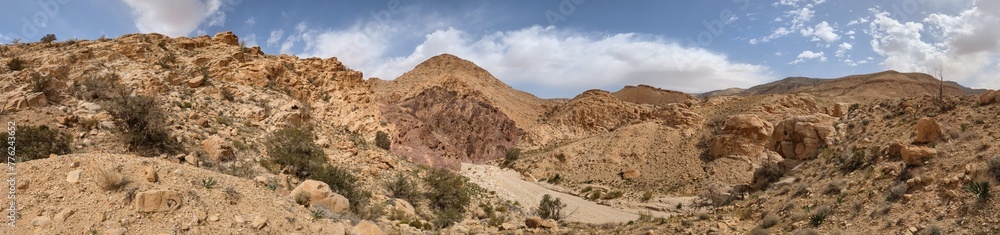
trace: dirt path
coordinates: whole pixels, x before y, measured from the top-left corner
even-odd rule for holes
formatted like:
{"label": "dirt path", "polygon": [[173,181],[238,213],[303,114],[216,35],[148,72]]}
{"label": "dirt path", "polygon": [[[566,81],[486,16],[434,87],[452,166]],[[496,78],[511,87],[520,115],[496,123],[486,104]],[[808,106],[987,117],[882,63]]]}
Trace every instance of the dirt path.
{"label": "dirt path", "polygon": [[517,172],[510,170],[488,165],[476,165],[463,163],[461,174],[469,178],[473,182],[486,189],[495,191],[499,197],[517,202],[528,207],[527,209],[532,210],[539,204],[543,195],[548,194],[561,199],[568,206],[563,210],[568,213],[574,213],[564,220],[568,221],[597,224],[627,222],[640,218],[638,214],[631,213],[608,206],[602,205],[571,195],[547,189],[536,183],[524,181]]}

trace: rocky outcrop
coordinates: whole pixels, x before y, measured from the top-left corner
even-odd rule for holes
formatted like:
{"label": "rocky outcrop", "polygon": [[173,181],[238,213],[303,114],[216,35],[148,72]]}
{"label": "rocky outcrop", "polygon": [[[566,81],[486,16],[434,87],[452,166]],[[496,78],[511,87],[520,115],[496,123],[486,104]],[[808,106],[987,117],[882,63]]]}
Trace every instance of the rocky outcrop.
{"label": "rocky outcrop", "polygon": [[456,92],[433,86],[416,96],[391,106],[384,110],[385,121],[393,125],[396,132],[392,136],[391,151],[411,161],[436,167],[457,168],[459,162],[482,162],[501,158],[509,150],[516,146],[523,131],[515,126],[514,122],[498,109],[472,96],[461,96]]}
{"label": "rocky outcrop", "polygon": [[722,133],[713,137],[709,145],[709,155],[715,158],[725,157],[733,155],[757,157],[766,150],[765,146],[767,145],[774,127],[771,123],[754,114],[740,114],[729,117],[725,122]]}
{"label": "rocky outcrop", "polygon": [[785,120],[776,125],[767,146],[769,150],[777,152],[784,158],[798,160],[806,160],[814,158],[818,153],[819,148],[829,144],[828,137],[834,134],[835,130],[831,117],[820,114],[815,115],[800,116]]}
{"label": "rocky outcrop", "polygon": [[202,142],[203,151],[207,154],[210,160],[217,163],[231,160],[235,157],[234,152],[234,148],[230,142],[221,137],[217,136],[212,136]]}
{"label": "rocky outcrop", "polygon": [[308,199],[308,204],[315,207],[322,207],[336,213],[344,213],[349,209],[350,203],[346,198],[341,195],[334,193],[327,183],[314,180],[305,180],[290,192],[289,196],[296,200],[301,195],[305,195]]}
{"label": "rocky outcrop", "polygon": [[214,35],[213,40],[216,41],[221,42],[225,44],[234,46],[239,45],[239,40],[238,38],[233,32],[229,31],[223,31],[225,32],[220,32]]}
{"label": "rocky outcrop", "polygon": [[915,130],[916,136],[913,141],[915,143],[928,143],[937,141],[941,139],[942,135],[941,127],[934,119],[928,118],[922,118],[916,123]]}
{"label": "rocky outcrop", "polygon": [[924,162],[937,155],[937,151],[933,148],[922,146],[902,146],[900,153],[904,162],[909,165],[923,165]]}
{"label": "rocky outcrop", "polygon": [[978,100],[979,105],[988,105],[1000,102],[1000,91],[994,90],[992,91],[988,91],[979,95]]}
{"label": "rocky outcrop", "polygon": [[640,85],[636,86],[627,86],[616,92],[612,93],[612,95],[623,101],[640,104],[648,104],[661,107],[665,107],[669,104],[678,103],[683,103],[698,100],[694,96],[681,92],[661,89],[647,85]]}

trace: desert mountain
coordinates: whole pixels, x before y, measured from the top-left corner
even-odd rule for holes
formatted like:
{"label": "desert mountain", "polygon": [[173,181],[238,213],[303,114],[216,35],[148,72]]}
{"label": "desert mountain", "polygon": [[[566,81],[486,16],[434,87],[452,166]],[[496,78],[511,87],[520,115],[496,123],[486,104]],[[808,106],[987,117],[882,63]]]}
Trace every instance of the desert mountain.
{"label": "desert mountain", "polygon": [[[930,75],[921,73],[903,73],[890,70],[877,73],[848,76],[834,79],[822,79],[802,77],[791,77],[766,84],[755,86],[737,93],[737,95],[745,96],[779,94],[809,94],[824,97],[834,97],[840,100],[846,100],[871,99],[901,97],[911,97],[927,95],[937,95],[941,84],[939,80]],[[970,94],[977,94],[983,92],[965,87],[953,82],[944,82],[943,92],[947,96],[952,96]],[[732,92],[713,91],[702,95],[705,97],[723,95],[731,95]]]}
{"label": "desert mountain", "polygon": [[649,104],[663,107],[668,104],[677,103],[682,103],[689,100],[696,100],[697,98],[682,92],[666,90],[646,85],[640,85],[636,86],[627,86],[611,94],[621,100],[634,103],[643,104]]}

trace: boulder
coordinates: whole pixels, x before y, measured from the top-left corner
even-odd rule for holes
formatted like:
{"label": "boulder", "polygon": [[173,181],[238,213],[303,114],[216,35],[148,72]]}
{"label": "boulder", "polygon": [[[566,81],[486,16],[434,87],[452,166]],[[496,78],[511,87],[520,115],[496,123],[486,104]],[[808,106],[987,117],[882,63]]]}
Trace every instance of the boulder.
{"label": "boulder", "polygon": [[135,207],[141,212],[164,212],[176,210],[180,207],[181,201],[180,193],[170,190],[151,190],[136,194],[134,201],[135,201]]}
{"label": "boulder", "polygon": [[915,128],[916,132],[916,136],[913,142],[916,143],[928,143],[937,141],[941,139],[942,133],[940,125],[933,119],[929,118],[921,118],[917,123]]}
{"label": "boulder", "polygon": [[639,171],[635,169],[630,169],[622,172],[621,175],[623,179],[628,180],[634,179],[640,176],[640,171]]}
{"label": "boulder", "polygon": [[526,219],[525,220],[525,226],[529,228],[540,228],[542,224],[544,221],[543,219],[537,216],[533,216]]}
{"label": "boulder", "polygon": [[393,199],[391,204],[393,209],[402,213],[407,216],[408,216],[412,218],[416,216],[415,210],[413,206],[408,202],[406,200],[400,199]]}
{"label": "boulder", "polygon": [[54,215],[54,220],[59,223],[65,222],[67,218],[75,213],[77,211],[74,209],[69,208],[65,208],[58,213]]}
{"label": "boulder", "polygon": [[316,200],[311,202],[311,206],[318,207],[323,207],[331,212],[338,213],[344,213],[348,212],[350,208],[350,204],[349,200],[345,197],[339,194],[333,193],[328,197]]}
{"label": "boulder", "polygon": [[67,175],[67,179],[66,177],[67,182],[72,183],[78,183],[80,179],[82,173],[82,169],[78,169],[76,170],[70,171]]}
{"label": "boulder", "polygon": [[190,79],[186,81],[187,86],[191,88],[197,88],[199,87],[207,80],[205,76],[197,76],[195,77]]}
{"label": "boulder", "polygon": [[51,223],[51,218],[47,216],[37,216],[31,220],[31,224],[36,227],[43,226],[48,224]]}
{"label": "boulder", "polygon": [[909,165],[922,165],[924,161],[926,161],[933,157],[937,155],[937,150],[929,147],[921,146],[914,146],[906,146],[901,149],[901,154],[903,161]]}
{"label": "boulder", "polygon": [[986,92],[981,94],[978,99],[980,105],[989,105],[995,103],[1000,102],[1000,91],[988,91]]}
{"label": "boulder", "polygon": [[309,205],[316,207],[323,207],[332,212],[341,213],[345,212],[349,210],[350,202],[346,197],[332,192],[331,188],[324,182],[313,180],[304,180],[301,184],[291,191],[292,192],[288,195],[294,198],[301,193],[308,195],[309,201]]}
{"label": "boulder", "polygon": [[266,226],[268,221],[267,220],[265,217],[258,215],[251,221],[251,226],[256,229],[261,229]]}
{"label": "boulder", "polygon": [[233,32],[229,31],[223,31],[225,32],[220,32],[214,35],[213,40],[216,41],[221,42],[225,44],[234,46],[239,45],[239,40],[238,38]]}
{"label": "boulder", "polygon": [[359,234],[364,235],[381,235],[385,234],[383,232],[378,226],[371,222],[366,220],[362,220],[359,222],[354,227],[354,228]]}
{"label": "boulder", "polygon": [[846,104],[842,103],[838,103],[833,106],[834,107],[832,112],[831,116],[836,117],[843,117],[845,113],[846,109],[845,111]]}
{"label": "boulder", "polygon": [[231,143],[221,137],[217,136],[212,136],[202,142],[204,151],[213,162],[222,162],[232,160],[234,157],[234,149]]}
{"label": "boulder", "polygon": [[768,149],[772,150],[778,153],[785,159],[800,160],[808,160],[818,156],[818,149],[830,143],[829,139],[834,133],[833,121],[830,116],[819,114],[815,115],[799,116],[785,120],[776,125],[767,145]]}
{"label": "boulder", "polygon": [[759,156],[766,150],[764,146],[768,143],[769,138],[773,128],[772,124],[756,115],[750,114],[739,114],[730,117],[726,120],[721,134],[712,138],[709,148],[709,153],[713,158],[717,158],[731,156]]}
{"label": "boulder", "polygon": [[147,166],[145,170],[145,172],[146,180],[149,182],[157,182],[158,178],[158,176],[156,170],[153,166]]}

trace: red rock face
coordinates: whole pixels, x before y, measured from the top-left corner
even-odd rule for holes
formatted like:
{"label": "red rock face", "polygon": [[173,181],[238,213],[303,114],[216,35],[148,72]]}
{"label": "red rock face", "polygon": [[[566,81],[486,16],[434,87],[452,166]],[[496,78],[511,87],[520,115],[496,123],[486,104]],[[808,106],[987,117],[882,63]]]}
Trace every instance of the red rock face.
{"label": "red rock face", "polygon": [[390,106],[383,111],[383,117],[386,122],[394,125],[397,132],[393,134],[391,151],[413,162],[434,167],[457,169],[460,162],[482,162],[502,158],[507,150],[515,147],[523,132],[515,126],[514,122],[496,108],[472,96],[461,96],[455,92],[436,86],[428,89],[413,97]]}

